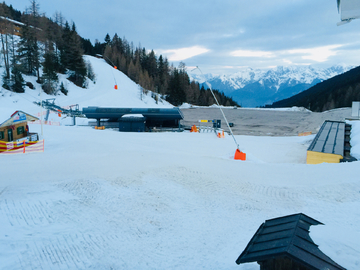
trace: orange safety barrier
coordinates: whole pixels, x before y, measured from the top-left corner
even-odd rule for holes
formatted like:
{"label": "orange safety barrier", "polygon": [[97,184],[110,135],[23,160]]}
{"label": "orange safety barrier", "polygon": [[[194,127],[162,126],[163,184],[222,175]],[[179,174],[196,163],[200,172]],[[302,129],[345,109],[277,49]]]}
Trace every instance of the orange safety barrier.
{"label": "orange safety barrier", "polygon": [[299,133],[298,136],[308,136],[312,134],[312,132],[301,132],[303,133]]}
{"label": "orange safety barrier", "polygon": [[225,138],[224,130],[221,131],[223,132],[217,132],[217,137],[220,138]]}
{"label": "orange safety barrier", "polygon": [[105,128],[105,126],[99,126],[101,127],[95,126],[95,129],[100,130],[104,130]]}
{"label": "orange safety barrier", "polygon": [[34,152],[44,152],[44,140],[40,140],[42,141],[34,141],[26,142],[28,141],[16,142],[8,142],[0,141],[0,154],[16,154]]}
{"label": "orange safety barrier", "polygon": [[190,132],[199,132],[199,129],[195,126],[197,125],[193,125],[191,128]]}
{"label": "orange safety barrier", "polygon": [[245,161],[246,159],[246,153],[241,152],[239,149],[236,149],[236,151],[234,157],[235,160],[240,160]]}
{"label": "orange safety barrier", "polygon": [[29,122],[27,123],[30,124],[41,124],[41,123],[45,125],[60,126],[61,124],[60,122],[50,121],[44,121],[43,119],[42,123],[40,120],[35,120],[37,121]]}

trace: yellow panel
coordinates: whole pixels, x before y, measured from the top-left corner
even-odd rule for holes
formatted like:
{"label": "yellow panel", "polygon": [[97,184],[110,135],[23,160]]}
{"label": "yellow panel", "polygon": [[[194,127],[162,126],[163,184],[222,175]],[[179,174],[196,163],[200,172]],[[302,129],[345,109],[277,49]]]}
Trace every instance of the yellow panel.
{"label": "yellow panel", "polygon": [[326,153],[310,151],[307,151],[307,164],[318,164],[326,162],[327,163],[339,163],[342,158],[343,160],[343,156],[339,155]]}

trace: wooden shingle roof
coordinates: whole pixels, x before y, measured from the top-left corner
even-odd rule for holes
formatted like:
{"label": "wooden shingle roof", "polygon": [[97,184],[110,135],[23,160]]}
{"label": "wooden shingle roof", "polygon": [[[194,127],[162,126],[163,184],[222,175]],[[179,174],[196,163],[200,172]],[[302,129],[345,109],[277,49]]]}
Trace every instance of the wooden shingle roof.
{"label": "wooden shingle roof", "polygon": [[310,269],[317,270],[323,269],[334,270],[344,270],[346,269],[337,264],[319,250],[318,246],[311,240],[309,233],[309,229],[311,225],[318,225],[322,223],[304,214],[301,213],[268,220],[261,225],[245,249],[241,254],[236,261],[237,264],[251,262],[259,262],[283,256],[288,257],[304,265]]}

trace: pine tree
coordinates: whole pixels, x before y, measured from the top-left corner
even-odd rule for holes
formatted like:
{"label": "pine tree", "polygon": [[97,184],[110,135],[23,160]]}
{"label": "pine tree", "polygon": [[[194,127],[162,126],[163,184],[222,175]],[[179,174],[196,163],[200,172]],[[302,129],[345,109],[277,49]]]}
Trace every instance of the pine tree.
{"label": "pine tree", "polygon": [[11,25],[8,21],[4,20],[1,20],[0,23],[0,36],[1,42],[2,48],[1,46],[1,51],[3,55],[4,62],[6,75],[7,78],[10,78],[10,63],[9,59],[10,49],[9,39],[11,27]]}
{"label": "pine tree", "polygon": [[64,23],[64,19],[65,20],[61,12],[56,12],[54,16],[54,22],[61,27],[63,27]]}
{"label": "pine tree", "polygon": [[25,17],[25,22],[27,30],[22,34],[22,38],[25,34],[24,41],[24,49],[27,51],[28,65],[31,61],[30,67],[31,65],[32,71],[28,70],[29,74],[36,75],[39,83],[41,82],[40,77],[40,49],[38,43],[39,37],[41,37],[41,31],[38,29],[40,21],[40,16],[39,9],[40,11],[39,3],[35,0],[30,0],[30,4],[31,4],[29,8],[27,8],[27,12],[28,16]]}
{"label": "pine tree", "polygon": [[65,73],[67,68],[69,68],[69,64],[71,60],[70,55],[70,45],[69,47],[71,36],[71,32],[70,27],[67,21],[65,23],[64,29],[63,27],[61,38],[58,45],[60,54],[60,69],[62,73]]}
{"label": "pine tree", "polygon": [[154,51],[152,50],[149,54],[147,58],[147,63],[146,68],[149,74],[149,76],[153,78],[153,79],[157,76],[158,72],[157,67],[157,61],[156,56]]}
{"label": "pine tree", "polygon": [[164,60],[162,55],[160,55],[158,63],[158,77],[157,81],[156,86],[160,94],[165,95],[168,88],[169,76],[169,64],[167,59]]}
{"label": "pine tree", "polygon": [[89,55],[95,56],[95,51],[93,46],[92,45],[90,40],[89,39],[85,39],[81,37],[80,37],[81,39],[82,47],[84,51],[84,54]]}
{"label": "pine tree", "polygon": [[190,83],[189,92],[189,96],[187,100],[188,103],[192,104],[196,104],[200,94],[199,87],[198,82],[197,84],[194,80]]}
{"label": "pine tree", "polygon": [[78,86],[85,87],[84,82],[85,84],[86,74],[87,73],[85,63],[83,59],[83,53],[81,40],[79,36],[76,31],[76,27],[74,22],[71,29],[67,21],[63,30],[63,36],[62,34],[63,40],[60,49],[60,60],[61,66],[63,71],[69,70],[69,79]]}
{"label": "pine tree", "polygon": [[21,64],[21,68],[25,74],[32,75],[37,75],[39,80],[40,53],[37,40],[35,35],[34,30],[30,25],[26,24],[22,29],[22,34],[18,46],[18,51],[17,49],[19,59]]}
{"label": "pine tree", "polygon": [[84,84],[87,71],[86,72],[86,67],[85,63],[83,59],[83,50],[82,50],[80,38],[77,33],[76,30],[75,24],[73,22],[70,38],[70,55],[71,61],[68,68],[74,72],[70,75],[69,79],[74,82],[77,86],[84,87]]}
{"label": "pine tree", "polygon": [[207,92],[204,87],[203,84],[200,89],[200,92],[197,103],[200,106],[206,106],[207,104]]}
{"label": "pine tree", "polygon": [[121,39],[117,34],[116,32],[111,42],[111,46],[116,49],[117,52],[121,54],[125,53],[124,52],[123,44]]}
{"label": "pine tree", "polygon": [[20,70],[18,66],[19,65],[15,65],[12,70],[11,75],[11,82],[12,80],[11,90],[18,93],[24,93],[25,91],[24,89],[25,83]]}
{"label": "pine tree", "polygon": [[54,94],[56,91],[56,89],[58,81],[58,77],[56,71],[56,61],[57,63],[56,57],[53,51],[49,49],[49,51],[45,53],[44,57],[43,68],[43,73],[42,78],[43,82],[42,87],[44,91],[48,94]]}
{"label": "pine tree", "polygon": [[184,90],[181,86],[181,76],[178,70],[175,68],[172,73],[172,75],[169,82],[169,93],[167,97],[167,101],[176,106],[180,105],[184,102],[186,101],[186,96]]}
{"label": "pine tree", "polygon": [[11,90],[11,80],[10,82],[11,77],[9,76],[8,75],[6,72],[5,70],[2,76],[2,80],[3,82],[2,86],[4,89]]}
{"label": "pine tree", "polygon": [[29,14],[32,18],[33,19],[32,24],[35,27],[37,27],[37,19],[40,15],[39,14],[40,7],[39,3],[35,0],[30,0],[30,6],[31,7],[27,8],[27,14]]}
{"label": "pine tree", "polygon": [[94,48],[94,53],[97,54],[103,55],[105,48],[105,43],[103,43],[99,42],[96,38]]}
{"label": "pine tree", "polygon": [[110,35],[107,33],[104,40],[106,44],[106,45],[110,44],[111,40]]}

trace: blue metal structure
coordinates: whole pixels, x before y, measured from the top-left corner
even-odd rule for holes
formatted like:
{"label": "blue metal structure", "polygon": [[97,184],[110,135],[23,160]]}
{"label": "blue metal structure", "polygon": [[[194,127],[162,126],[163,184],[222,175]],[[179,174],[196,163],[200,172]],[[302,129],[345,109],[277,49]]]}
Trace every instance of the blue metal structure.
{"label": "blue metal structure", "polygon": [[[87,107],[83,108],[82,112],[87,118],[92,119],[96,119],[98,122],[98,126],[100,126],[100,120],[106,120],[110,122],[124,122],[123,116],[130,115],[137,115],[145,118],[145,124],[146,128],[161,127],[180,127],[180,122],[184,117],[182,113],[179,108],[116,108],[94,107]],[[138,117],[134,117],[134,120],[139,118]],[[125,121],[131,121],[131,118]]]}

